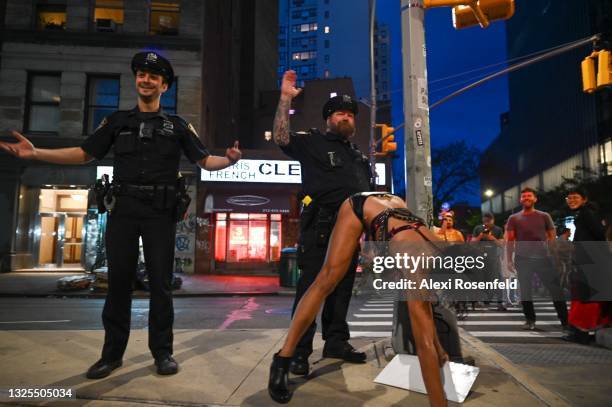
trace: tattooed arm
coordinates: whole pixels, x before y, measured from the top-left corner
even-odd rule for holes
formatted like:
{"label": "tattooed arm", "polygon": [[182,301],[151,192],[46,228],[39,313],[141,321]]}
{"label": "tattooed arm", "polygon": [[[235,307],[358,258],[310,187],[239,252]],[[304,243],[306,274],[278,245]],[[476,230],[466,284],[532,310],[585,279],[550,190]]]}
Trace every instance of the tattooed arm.
{"label": "tattooed arm", "polygon": [[289,112],[291,105],[291,101],[300,94],[301,89],[295,87],[297,76],[295,72],[289,69],[283,76],[281,87],[281,94],[273,125],[273,138],[275,143],[279,145],[284,146],[289,143]]}

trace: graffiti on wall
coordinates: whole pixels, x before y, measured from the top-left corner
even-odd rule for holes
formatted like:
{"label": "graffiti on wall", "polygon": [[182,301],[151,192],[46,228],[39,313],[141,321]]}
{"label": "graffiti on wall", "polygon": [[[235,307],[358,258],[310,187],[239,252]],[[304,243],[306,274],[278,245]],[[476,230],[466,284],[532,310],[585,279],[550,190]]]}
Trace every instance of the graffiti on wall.
{"label": "graffiti on wall", "polygon": [[190,176],[187,180],[187,192],[191,199],[185,219],[177,223],[176,231],[175,250],[175,272],[181,272],[189,274],[194,274],[195,252],[196,216],[195,211],[196,195],[195,178]]}

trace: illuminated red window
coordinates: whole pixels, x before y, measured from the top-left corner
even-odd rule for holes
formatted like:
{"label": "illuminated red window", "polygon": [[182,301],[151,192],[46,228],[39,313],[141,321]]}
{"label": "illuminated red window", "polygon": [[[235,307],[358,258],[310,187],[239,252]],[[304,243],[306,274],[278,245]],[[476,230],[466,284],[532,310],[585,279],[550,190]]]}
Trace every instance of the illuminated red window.
{"label": "illuminated red window", "polygon": [[278,261],[280,257],[281,241],[281,214],[275,214],[269,215],[263,214],[230,213],[232,214],[217,214],[215,228],[215,260],[219,262],[228,262],[232,263],[243,262],[263,262]]}

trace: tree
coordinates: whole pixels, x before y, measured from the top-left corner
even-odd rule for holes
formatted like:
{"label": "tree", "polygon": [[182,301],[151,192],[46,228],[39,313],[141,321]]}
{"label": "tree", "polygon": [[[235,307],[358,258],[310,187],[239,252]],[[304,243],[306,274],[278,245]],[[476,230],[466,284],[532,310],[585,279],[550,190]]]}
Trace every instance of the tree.
{"label": "tree", "polygon": [[443,147],[433,148],[431,161],[433,176],[433,183],[432,190],[434,201],[434,209],[437,212],[443,202],[450,202],[461,196],[468,194],[478,193],[479,182],[479,167],[481,152],[478,148],[468,145],[464,140],[460,140],[447,145]]}

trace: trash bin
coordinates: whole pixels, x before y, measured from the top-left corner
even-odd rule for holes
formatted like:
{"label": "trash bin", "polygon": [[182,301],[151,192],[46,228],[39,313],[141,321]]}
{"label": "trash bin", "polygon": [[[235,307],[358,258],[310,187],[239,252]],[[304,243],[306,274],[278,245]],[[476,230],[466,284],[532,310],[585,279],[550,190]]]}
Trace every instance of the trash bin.
{"label": "trash bin", "polygon": [[297,263],[297,249],[289,247],[281,250],[280,262],[279,267],[279,272],[280,286],[285,287],[296,287],[300,272]]}

